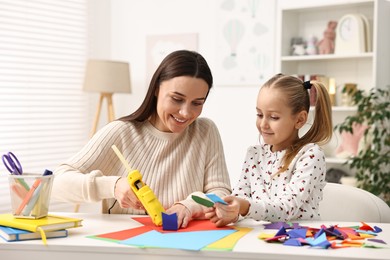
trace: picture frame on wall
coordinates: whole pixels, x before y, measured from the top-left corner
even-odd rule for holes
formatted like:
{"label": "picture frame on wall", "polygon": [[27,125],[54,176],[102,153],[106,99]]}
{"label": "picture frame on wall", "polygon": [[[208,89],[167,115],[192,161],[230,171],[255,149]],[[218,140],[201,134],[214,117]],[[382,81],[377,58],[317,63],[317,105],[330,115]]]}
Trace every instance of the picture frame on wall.
{"label": "picture frame on wall", "polygon": [[251,1],[229,0],[218,0],[216,19],[217,19],[216,48],[217,56],[216,65],[214,72],[216,84],[224,86],[251,85],[259,86],[274,74],[274,60],[275,46],[274,42],[275,30],[275,20],[274,13],[276,6],[276,1],[259,0]]}
{"label": "picture frame on wall", "polygon": [[181,34],[170,34],[154,35],[150,35],[146,36],[146,67],[147,65],[146,74],[147,79],[149,82],[153,74],[163,59],[170,53],[174,51],[184,49],[188,50],[197,51],[198,49],[198,33],[183,33]]}

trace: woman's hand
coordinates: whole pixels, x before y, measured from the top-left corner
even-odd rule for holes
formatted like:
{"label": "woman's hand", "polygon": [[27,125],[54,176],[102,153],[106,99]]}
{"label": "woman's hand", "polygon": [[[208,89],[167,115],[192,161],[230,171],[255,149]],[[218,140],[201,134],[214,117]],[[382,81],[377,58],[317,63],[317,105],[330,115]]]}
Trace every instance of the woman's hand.
{"label": "woman's hand", "polygon": [[207,218],[218,227],[221,227],[229,224],[236,221],[239,215],[240,209],[240,201],[237,197],[233,196],[228,196],[223,198],[221,198],[229,204],[225,205],[220,203],[215,203],[213,208],[207,208],[205,211],[205,217]]}
{"label": "woman's hand", "polygon": [[183,205],[179,203],[178,203],[166,210],[167,215],[168,214],[172,214],[175,213],[177,214],[178,224],[178,228],[185,228],[187,227],[189,222],[191,221],[192,217],[191,211],[186,207]]}
{"label": "woman's hand", "polygon": [[121,177],[116,183],[114,192],[115,198],[118,202],[121,208],[131,208],[139,210],[141,209],[145,210],[141,203],[136,196],[129,186],[127,178],[123,177]]}

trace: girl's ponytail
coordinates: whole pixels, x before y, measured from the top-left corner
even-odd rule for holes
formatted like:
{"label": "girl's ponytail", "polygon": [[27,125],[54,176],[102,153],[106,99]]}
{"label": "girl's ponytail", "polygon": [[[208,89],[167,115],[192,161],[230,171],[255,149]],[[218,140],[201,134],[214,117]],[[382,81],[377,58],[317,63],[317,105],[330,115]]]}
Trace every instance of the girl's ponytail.
{"label": "girl's ponytail", "polygon": [[314,113],[314,119],[313,123],[311,127],[305,135],[301,137],[299,142],[303,145],[310,143],[316,143],[320,145],[325,144],[330,141],[333,132],[332,119],[332,115],[331,104],[328,92],[324,85],[317,81],[311,81],[312,88],[315,88],[316,95],[316,99]]}

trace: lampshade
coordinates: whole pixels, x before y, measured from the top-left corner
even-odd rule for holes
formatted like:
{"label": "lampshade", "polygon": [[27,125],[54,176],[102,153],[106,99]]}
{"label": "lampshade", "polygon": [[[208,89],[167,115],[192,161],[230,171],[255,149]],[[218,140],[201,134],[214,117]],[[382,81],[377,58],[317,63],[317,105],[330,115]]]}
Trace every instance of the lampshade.
{"label": "lampshade", "polygon": [[126,62],[122,62],[107,60],[88,60],[85,73],[85,77],[84,81],[83,90],[89,92],[114,93],[131,93],[130,75],[129,68],[129,64]]}

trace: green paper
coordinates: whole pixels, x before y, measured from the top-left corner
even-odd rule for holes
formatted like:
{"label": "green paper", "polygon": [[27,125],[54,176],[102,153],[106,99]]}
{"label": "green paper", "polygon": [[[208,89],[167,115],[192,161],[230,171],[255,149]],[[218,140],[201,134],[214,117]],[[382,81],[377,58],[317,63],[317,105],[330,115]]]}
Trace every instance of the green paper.
{"label": "green paper", "polygon": [[200,204],[207,207],[213,207],[214,205],[215,204],[211,201],[200,197],[195,195],[192,195],[192,199],[199,204]]}

